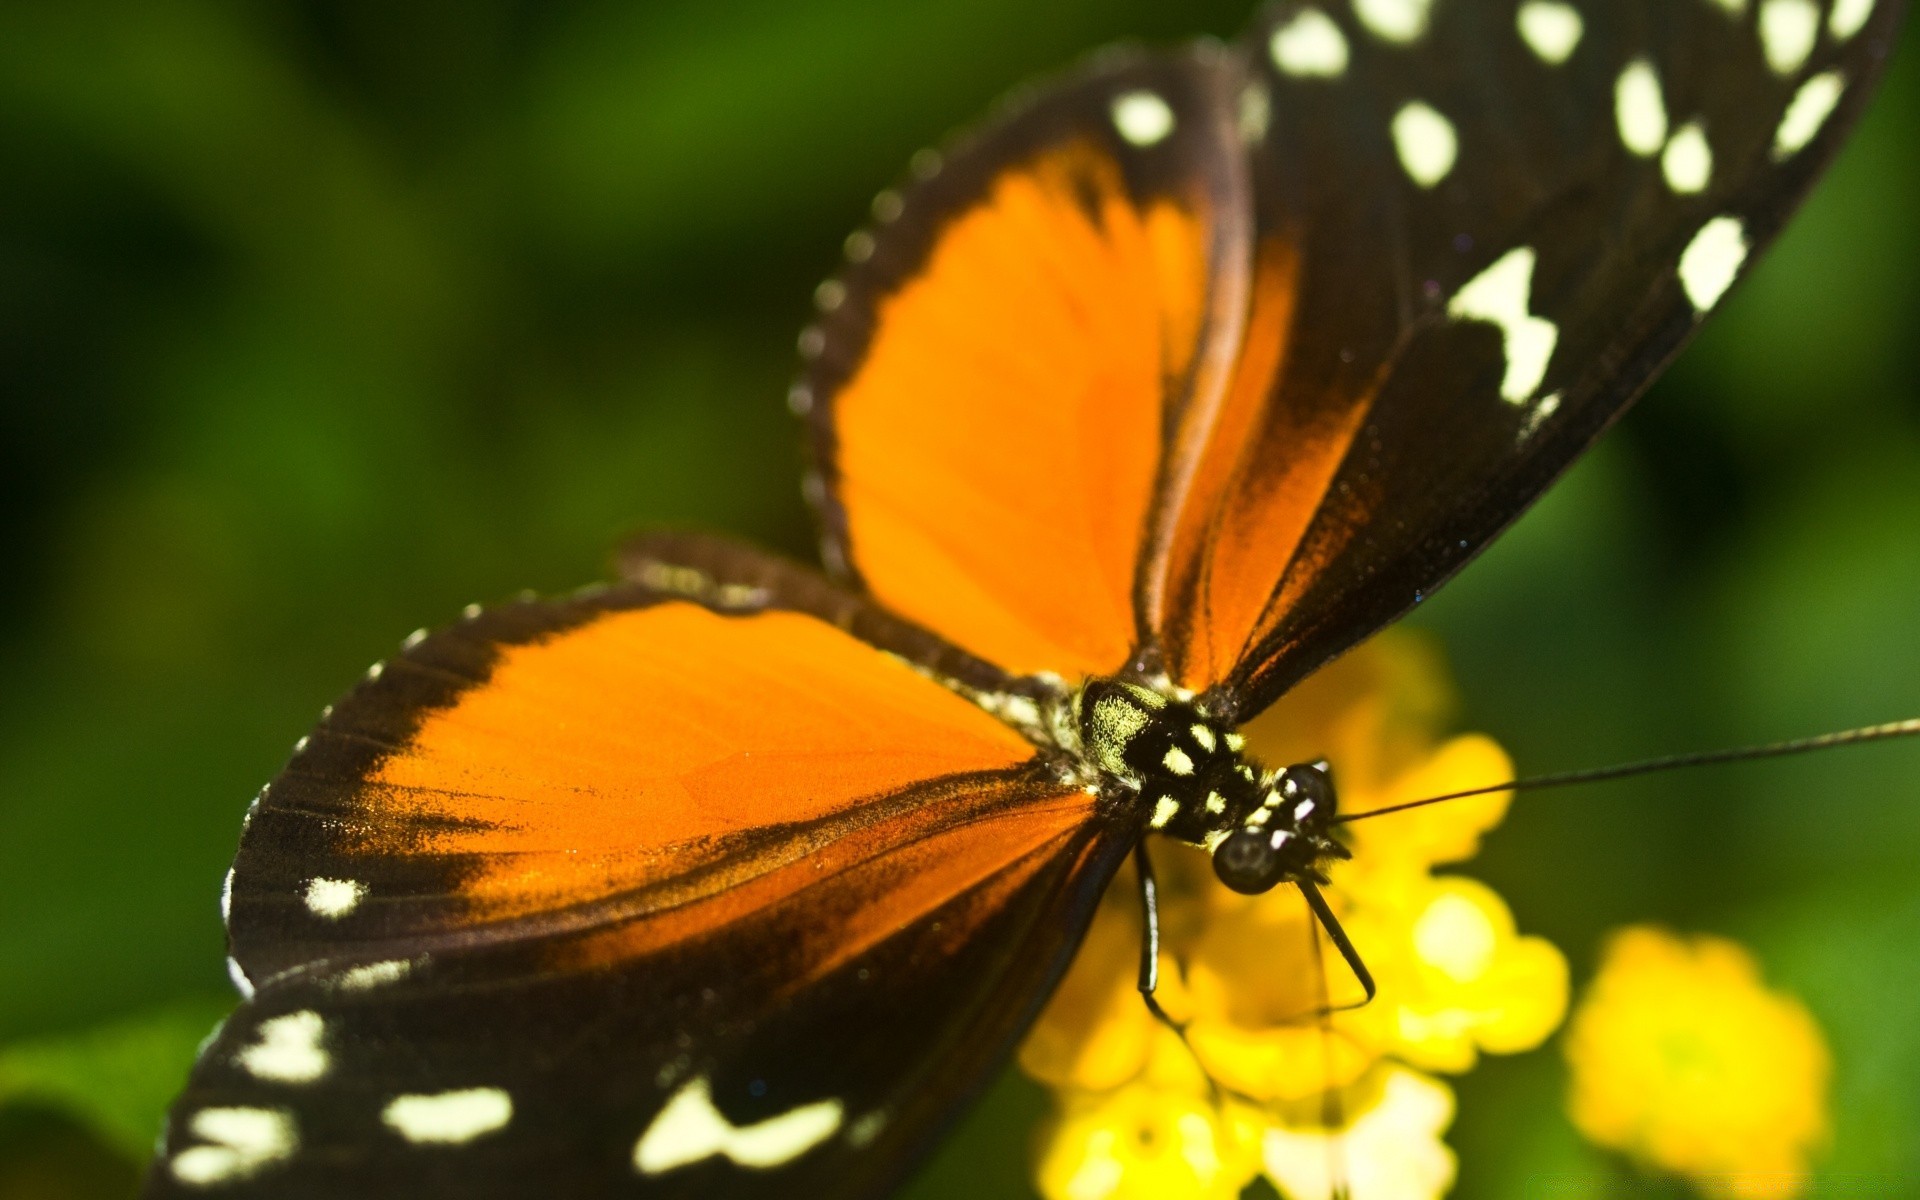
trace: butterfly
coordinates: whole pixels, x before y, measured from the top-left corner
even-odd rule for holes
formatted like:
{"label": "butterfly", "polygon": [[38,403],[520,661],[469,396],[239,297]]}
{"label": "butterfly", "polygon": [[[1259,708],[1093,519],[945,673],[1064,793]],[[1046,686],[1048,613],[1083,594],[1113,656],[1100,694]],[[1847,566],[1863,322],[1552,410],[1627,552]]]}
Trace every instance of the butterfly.
{"label": "butterfly", "polygon": [[1338,856],[1337,798],[1324,765],[1253,762],[1235,730],[1297,682],[1426,598],[1518,515],[1647,385],[1775,235],[1862,109],[1900,16],[1897,0],[1351,0],[1264,8],[1237,43],[1109,51],[1024,94],[879,196],[798,343],[805,367],[788,400],[807,428],[826,574],[718,538],[656,532],[623,546],[619,583],[467,612],[450,628],[416,634],[329,711],[251,807],[223,898],[241,1007],[207,1043],[167,1122],[146,1196],[879,1196],[898,1183],[998,1069],[1066,966],[1108,882],[1153,834],[1203,845],[1229,887],[1315,889]]}

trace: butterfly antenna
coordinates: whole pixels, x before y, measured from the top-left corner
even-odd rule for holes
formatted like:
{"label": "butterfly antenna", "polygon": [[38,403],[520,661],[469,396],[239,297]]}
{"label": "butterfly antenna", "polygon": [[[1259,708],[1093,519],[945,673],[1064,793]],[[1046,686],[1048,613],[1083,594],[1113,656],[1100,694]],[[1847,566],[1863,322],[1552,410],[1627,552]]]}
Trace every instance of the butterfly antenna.
{"label": "butterfly antenna", "polygon": [[1623,779],[1683,768],[1758,760],[1840,748],[1859,744],[1920,735],[1920,717],[1756,746],[1673,755],[1623,764],[1543,775],[1453,792],[1339,817],[1335,822],[1343,824],[1469,797],[1505,791],[1534,790]]}

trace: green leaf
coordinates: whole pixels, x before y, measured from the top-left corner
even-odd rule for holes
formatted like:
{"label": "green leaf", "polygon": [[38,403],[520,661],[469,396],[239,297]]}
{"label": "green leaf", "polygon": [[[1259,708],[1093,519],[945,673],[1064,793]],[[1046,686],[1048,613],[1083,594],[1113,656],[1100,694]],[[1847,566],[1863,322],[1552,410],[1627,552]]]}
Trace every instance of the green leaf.
{"label": "green leaf", "polygon": [[57,1109],[88,1126],[110,1144],[141,1162],[149,1155],[167,1105],[179,1089],[201,1043],[231,1008],[230,1002],[201,998],[180,1002],[130,1018],[75,1033],[15,1043],[0,1050],[0,1106],[26,1104]]}

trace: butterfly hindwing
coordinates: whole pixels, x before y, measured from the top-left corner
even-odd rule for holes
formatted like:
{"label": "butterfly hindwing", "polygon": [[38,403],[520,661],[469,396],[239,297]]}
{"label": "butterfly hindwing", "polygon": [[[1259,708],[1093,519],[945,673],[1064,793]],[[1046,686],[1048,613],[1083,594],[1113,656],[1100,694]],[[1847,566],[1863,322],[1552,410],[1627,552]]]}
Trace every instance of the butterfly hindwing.
{"label": "butterfly hindwing", "polygon": [[1131,835],[1091,795],[1063,785],[1018,732],[899,659],[780,599],[783,593],[861,624],[859,601],[832,603],[825,583],[730,547],[704,554],[762,582],[739,590],[684,562],[672,588],[628,584],[567,602],[510,604],[415,641],[333,709],[255,806],[230,885],[232,952],[255,991],[206,1049],[173,1112],[148,1195],[399,1195],[449,1189],[472,1195],[873,1195],[895,1181],[1003,1057],[1067,958]]}
{"label": "butterfly hindwing", "polygon": [[1643,389],[1777,232],[1860,110],[1889,48],[1897,0],[1710,2],[1705,0],[1287,3],[1270,6],[1244,40],[1250,90],[1242,103],[1262,129],[1250,150],[1257,213],[1256,278],[1240,375],[1175,541],[1168,638],[1178,679],[1253,713],[1319,665],[1420,602],[1523,510]]}

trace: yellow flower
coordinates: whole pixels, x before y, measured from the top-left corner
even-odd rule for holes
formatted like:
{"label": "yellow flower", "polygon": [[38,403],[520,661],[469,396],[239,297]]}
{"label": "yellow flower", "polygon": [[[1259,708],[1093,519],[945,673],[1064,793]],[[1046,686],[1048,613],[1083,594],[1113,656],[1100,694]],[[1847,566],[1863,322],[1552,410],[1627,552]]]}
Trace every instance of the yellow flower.
{"label": "yellow flower", "polygon": [[1380,1099],[1344,1130],[1332,1135],[1322,1130],[1294,1130],[1276,1126],[1268,1130],[1261,1145],[1266,1173],[1290,1200],[1331,1200],[1337,1193],[1351,1200],[1428,1200],[1443,1195],[1453,1182],[1457,1166],[1453,1153],[1440,1138],[1455,1112],[1453,1094],[1443,1083],[1403,1068],[1392,1068],[1383,1084]]}
{"label": "yellow flower", "polygon": [[1825,1100],[1831,1061],[1820,1029],[1805,1007],[1793,997],[1766,989],[1751,955],[1735,943],[1716,937],[1681,938],[1657,929],[1635,926],[1612,935],[1596,977],[1572,1021],[1565,1046],[1573,1077],[1570,1107],[1575,1125],[1594,1142],[1623,1151],[1646,1165],[1690,1176],[1711,1195],[1761,1200],[1796,1195],[1805,1185],[1809,1157],[1827,1135]]}
{"label": "yellow flower", "polygon": [[1175,1037],[1166,1033],[1153,1060],[1161,1069],[1150,1069],[1137,1081],[1109,1092],[1071,1091],[1042,1135],[1043,1148],[1036,1172],[1039,1191],[1049,1200],[1160,1200],[1163,1196],[1234,1200],[1258,1171],[1258,1127],[1237,1108],[1222,1110]]}
{"label": "yellow flower", "polygon": [[[1133,872],[1125,870],[1102,904],[1082,951],[1020,1052],[1021,1067],[1056,1092],[1056,1116],[1041,1138],[1039,1180],[1048,1198],[1230,1195],[1261,1169],[1294,1200],[1329,1195],[1331,1176],[1343,1174],[1356,1200],[1436,1197],[1450,1185],[1455,1165],[1440,1137],[1453,1113],[1449,1088],[1403,1065],[1454,1072],[1470,1069],[1481,1052],[1511,1053],[1538,1045],[1558,1026],[1567,1002],[1566,966],[1557,949],[1540,939],[1520,936],[1506,904],[1486,886],[1432,869],[1468,857],[1505,812],[1509,794],[1496,793],[1351,825],[1352,861],[1335,865],[1327,899],[1378,981],[1377,1002],[1350,1009],[1364,994],[1293,887],[1245,897],[1218,884],[1204,852],[1157,839],[1149,845],[1161,886],[1162,951],[1158,1000],[1187,1030],[1185,1044],[1151,1017],[1135,990],[1141,929]],[[1326,756],[1345,812],[1361,812],[1511,777],[1510,763],[1485,736],[1437,737],[1451,704],[1436,654],[1416,635],[1391,632],[1305,683],[1245,728],[1249,752],[1271,767]]]}
{"label": "yellow flower", "polygon": [[1564,956],[1543,938],[1517,936],[1509,908],[1492,888],[1462,877],[1428,878],[1410,890],[1401,919],[1389,927],[1403,933],[1393,978],[1396,985],[1383,1007],[1392,1010],[1393,1051],[1398,1058],[1429,1069],[1460,1072],[1473,1067],[1479,1050],[1511,1054],[1537,1046],[1560,1024],[1568,998],[1568,975]]}

